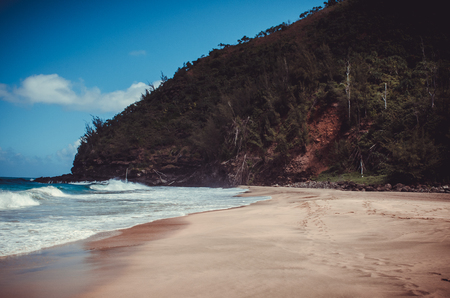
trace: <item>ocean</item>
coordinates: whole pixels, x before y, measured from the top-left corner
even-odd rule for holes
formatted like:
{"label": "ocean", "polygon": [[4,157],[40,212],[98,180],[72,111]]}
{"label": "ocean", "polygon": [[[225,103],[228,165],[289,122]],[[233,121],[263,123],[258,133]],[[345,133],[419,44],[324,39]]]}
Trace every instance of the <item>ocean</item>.
{"label": "ocean", "polygon": [[130,227],[160,219],[181,216],[197,212],[225,209],[233,207],[248,205],[257,201],[269,199],[268,197],[235,197],[246,190],[238,188],[158,187],[152,187],[136,183],[114,180],[99,182],[83,182],[67,184],[47,184],[35,183],[32,179],[16,178],[0,178],[0,257],[27,253],[40,250],[45,248],[87,238],[101,232],[107,232]]}

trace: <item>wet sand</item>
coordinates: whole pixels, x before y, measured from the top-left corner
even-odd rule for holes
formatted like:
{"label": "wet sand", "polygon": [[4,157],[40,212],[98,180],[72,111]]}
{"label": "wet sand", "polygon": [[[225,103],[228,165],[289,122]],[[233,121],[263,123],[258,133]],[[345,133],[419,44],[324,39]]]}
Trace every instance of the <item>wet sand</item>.
{"label": "wet sand", "polygon": [[186,225],[184,217],[160,220],[130,228],[109,233],[102,233],[88,239],[54,247],[27,254],[0,258],[0,298],[46,298],[50,297],[65,298],[76,297],[98,285],[109,282],[120,275],[123,270],[128,265],[125,261],[127,256],[135,252],[138,247],[146,242],[161,239],[182,228]]}
{"label": "wet sand", "polygon": [[[69,293],[65,297],[405,297],[409,296],[450,297],[450,196],[443,194],[352,192],[328,190],[260,187],[248,187],[252,192],[244,195],[272,196],[271,200],[259,202],[247,207],[195,214],[180,218],[153,223],[126,230],[120,235],[99,241],[90,241],[83,244],[82,267],[75,260],[61,265],[62,271],[78,268],[69,281],[62,277],[60,288],[64,289],[64,282],[81,282],[83,286]],[[25,289],[37,285],[29,275],[16,279]]]}

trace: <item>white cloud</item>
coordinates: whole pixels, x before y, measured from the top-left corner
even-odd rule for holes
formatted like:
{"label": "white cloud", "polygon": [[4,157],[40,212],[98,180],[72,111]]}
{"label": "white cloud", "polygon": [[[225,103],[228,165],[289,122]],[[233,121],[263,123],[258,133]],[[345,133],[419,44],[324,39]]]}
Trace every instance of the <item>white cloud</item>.
{"label": "white cloud", "polygon": [[46,156],[27,156],[20,153],[11,148],[5,150],[0,147],[0,177],[29,177],[54,176],[69,173],[73,163],[74,157],[80,144],[79,138],[78,140],[67,146],[67,147]]}
{"label": "white cloud", "polygon": [[33,177],[36,175],[29,175],[31,171],[39,165],[43,167],[43,163],[41,159],[37,157],[33,157],[31,158],[24,156],[20,153],[14,152],[12,149],[4,150],[0,147],[0,176],[5,177]]}
{"label": "white cloud", "polygon": [[80,139],[79,139],[72,144],[69,144],[67,147],[60,150],[56,152],[56,155],[60,160],[65,162],[68,161],[72,162],[74,159],[75,155],[77,152],[78,148],[81,143]]}
{"label": "white cloud", "polygon": [[146,51],[144,50],[134,50],[136,51],[132,51],[128,54],[131,56],[144,56],[146,55]]}
{"label": "white cloud", "polygon": [[5,160],[6,160],[6,153],[7,155],[6,151],[4,151],[0,146],[0,161]]}
{"label": "white cloud", "polygon": [[154,81],[152,84],[155,89],[156,89],[162,84],[162,80],[156,80],[158,81]]}
{"label": "white cloud", "polygon": [[[0,98],[7,101],[19,104],[25,104],[32,105],[37,103],[62,105],[70,109],[92,112],[94,111],[107,112],[119,112],[129,105],[139,100],[149,86],[141,82],[132,84],[128,89],[111,92],[102,94],[100,89],[96,87],[90,88],[85,87],[82,82],[74,84],[70,81],[63,78],[56,74],[46,75],[41,74],[31,76],[22,81],[20,87],[15,87],[11,88],[4,84],[0,84]],[[79,89],[81,92],[74,92]]]}
{"label": "white cloud", "polygon": [[1,98],[7,101],[14,101],[13,95],[7,90],[9,89],[8,86],[5,84],[1,84],[0,82],[0,98]]}

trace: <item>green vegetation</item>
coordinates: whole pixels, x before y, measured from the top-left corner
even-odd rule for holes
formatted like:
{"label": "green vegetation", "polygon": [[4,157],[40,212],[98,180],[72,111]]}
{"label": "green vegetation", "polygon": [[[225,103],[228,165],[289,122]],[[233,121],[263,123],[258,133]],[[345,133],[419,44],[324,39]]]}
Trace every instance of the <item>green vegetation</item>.
{"label": "green vegetation", "polygon": [[337,175],[335,173],[323,172],[317,177],[311,180],[322,181],[336,182],[347,181],[352,181],[358,184],[373,185],[382,185],[388,182],[386,175],[375,175],[371,173],[368,173],[362,176],[360,172],[341,173],[343,174]]}
{"label": "green vegetation", "polygon": [[319,7],[301,15],[301,20],[292,24],[284,23],[261,32],[253,39],[245,36],[235,45],[219,45],[222,49],[213,49],[208,56],[184,64],[170,79],[163,75],[163,84],[156,89],[151,86],[139,102],[131,105],[112,119],[104,121],[94,117],[93,127],[88,126],[74,162],[73,173],[95,171],[96,166],[106,164],[151,170],[158,162],[158,156],[164,156],[166,163],[177,163],[182,157],[187,162],[226,162],[239,157],[253,161],[246,163],[247,179],[242,178],[239,183],[262,181],[264,173],[275,172],[288,176],[283,170],[293,155],[304,153],[310,143],[308,118],[310,113],[323,111],[335,105],[342,123],[338,138],[325,158],[330,168],[328,172],[338,177],[353,172],[370,171],[378,180],[407,183],[419,181],[437,182],[450,181],[450,45],[443,8],[428,2],[409,3],[405,8],[399,0],[377,1],[347,0],[343,1],[328,1],[323,9]]}

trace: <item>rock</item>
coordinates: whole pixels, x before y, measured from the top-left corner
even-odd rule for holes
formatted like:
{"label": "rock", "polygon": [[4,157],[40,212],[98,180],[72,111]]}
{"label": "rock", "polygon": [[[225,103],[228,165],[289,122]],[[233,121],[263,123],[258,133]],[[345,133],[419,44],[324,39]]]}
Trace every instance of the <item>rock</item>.
{"label": "rock", "polygon": [[403,184],[399,183],[398,183],[392,188],[396,191],[401,191],[404,186]]}
{"label": "rock", "polygon": [[399,190],[402,192],[410,192],[411,190],[412,189],[408,186],[404,186]]}

